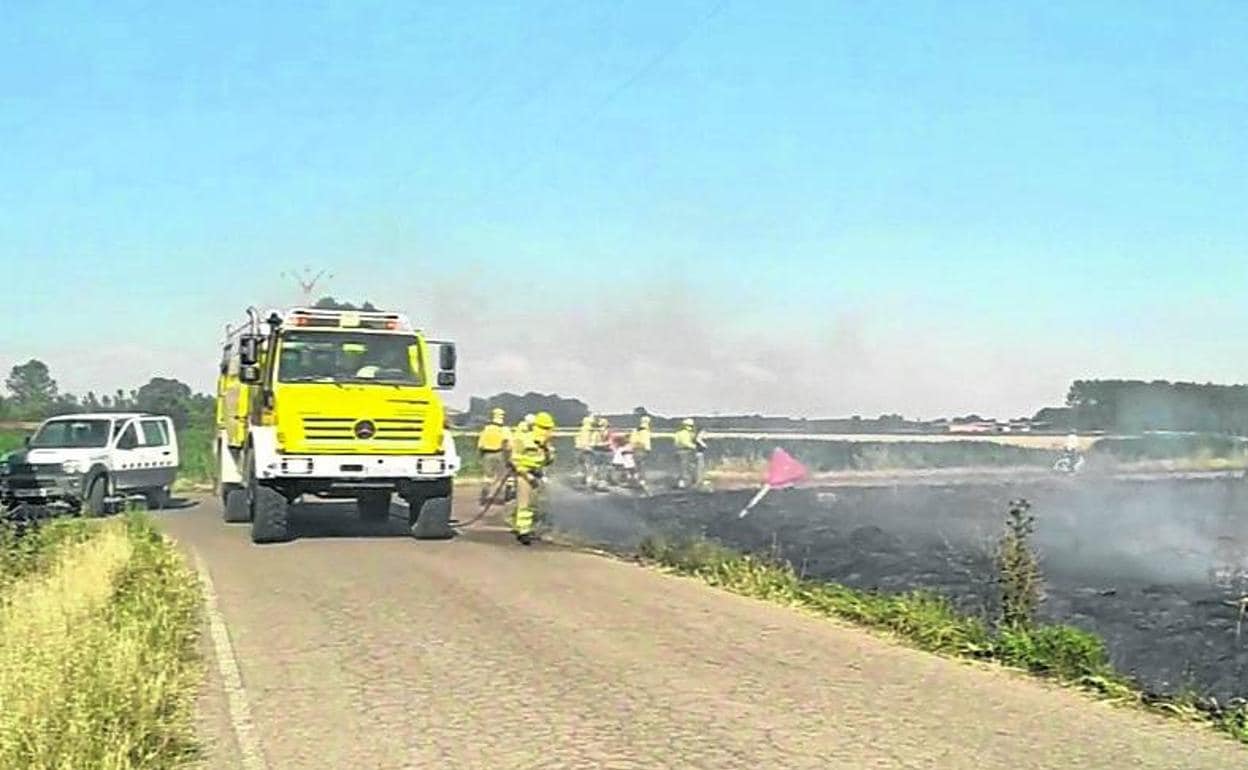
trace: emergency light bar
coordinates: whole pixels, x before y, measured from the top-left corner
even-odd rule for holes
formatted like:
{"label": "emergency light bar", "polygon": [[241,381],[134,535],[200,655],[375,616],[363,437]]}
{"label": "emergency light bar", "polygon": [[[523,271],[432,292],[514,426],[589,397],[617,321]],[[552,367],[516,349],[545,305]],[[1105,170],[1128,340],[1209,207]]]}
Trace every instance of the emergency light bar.
{"label": "emergency light bar", "polygon": [[363,329],[412,332],[412,328],[406,317],[397,313],[366,311],[332,310],[309,308],[299,308],[288,312],[284,323],[292,327],[309,328],[328,328]]}

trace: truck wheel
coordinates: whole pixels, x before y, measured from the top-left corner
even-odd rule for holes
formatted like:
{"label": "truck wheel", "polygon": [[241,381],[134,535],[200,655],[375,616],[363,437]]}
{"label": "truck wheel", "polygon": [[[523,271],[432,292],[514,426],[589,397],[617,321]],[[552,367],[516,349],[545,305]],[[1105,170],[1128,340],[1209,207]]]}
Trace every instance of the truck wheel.
{"label": "truck wheel", "polygon": [[90,517],[98,517],[106,514],[105,500],[107,492],[107,476],[99,475],[88,482],[87,492],[82,504],[83,515]]}
{"label": "truck wheel", "polygon": [[392,495],[387,491],[371,491],[360,494],[357,498],[357,510],[361,520],[376,522],[389,520]]}
{"label": "truck wheel", "polygon": [[252,480],[252,495],[253,514],[251,524],[251,538],[254,543],[269,543],[282,542],[290,539],[288,521],[289,505],[285,497],[276,490],[257,484]]}
{"label": "truck wheel", "polygon": [[413,513],[415,518],[411,526],[411,533],[417,540],[444,540],[452,538],[455,534],[450,522],[452,497],[448,496],[424,499],[421,504],[418,513]]}
{"label": "truck wheel", "polygon": [[248,523],[252,517],[246,490],[236,484],[228,484],[223,491],[224,500],[223,505],[223,520],[227,523]]}

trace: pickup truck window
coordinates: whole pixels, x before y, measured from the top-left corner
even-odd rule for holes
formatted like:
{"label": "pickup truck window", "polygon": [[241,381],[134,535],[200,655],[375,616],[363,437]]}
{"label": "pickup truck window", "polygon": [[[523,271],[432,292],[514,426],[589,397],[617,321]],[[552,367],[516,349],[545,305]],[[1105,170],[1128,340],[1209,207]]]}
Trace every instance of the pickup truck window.
{"label": "pickup truck window", "polygon": [[118,449],[126,450],[135,448],[139,446],[136,427],[137,423],[131,422],[127,426],[118,440],[116,445]]}
{"label": "pickup truck window", "polygon": [[110,420],[67,420],[47,421],[30,440],[30,448],[82,448],[103,447],[108,444]]}
{"label": "pickup truck window", "polygon": [[160,420],[142,420],[142,427],[145,438],[144,446],[168,446],[169,440],[165,428],[164,422]]}
{"label": "pickup truck window", "polygon": [[277,380],[283,383],[315,382],[399,384],[420,386],[425,384],[424,367],[417,340],[415,336],[342,332],[287,332],[279,342]]}

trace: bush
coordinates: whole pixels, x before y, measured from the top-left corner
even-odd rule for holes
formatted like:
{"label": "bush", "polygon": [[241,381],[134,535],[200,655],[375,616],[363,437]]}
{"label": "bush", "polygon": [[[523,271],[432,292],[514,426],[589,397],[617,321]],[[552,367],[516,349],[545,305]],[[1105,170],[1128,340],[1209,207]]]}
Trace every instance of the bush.
{"label": "bush", "polygon": [[1042,580],[1038,558],[1030,542],[1034,530],[1035,518],[1030,512],[1030,503],[1021,498],[1010,502],[1006,522],[1006,530],[998,545],[995,557],[1000,593],[1001,616],[1000,620],[1002,627],[1010,629],[1027,629],[1033,626],[1035,613],[1042,599]]}

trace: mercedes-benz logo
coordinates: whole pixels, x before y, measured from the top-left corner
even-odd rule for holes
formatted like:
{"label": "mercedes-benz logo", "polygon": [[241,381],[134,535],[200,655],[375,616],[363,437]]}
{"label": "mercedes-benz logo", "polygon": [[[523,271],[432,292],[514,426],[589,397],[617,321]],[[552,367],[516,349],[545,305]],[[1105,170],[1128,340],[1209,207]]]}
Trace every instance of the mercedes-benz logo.
{"label": "mercedes-benz logo", "polygon": [[354,429],[355,436],[360,439],[368,439],[374,436],[376,432],[376,427],[374,423],[368,420],[361,420],[355,424]]}

